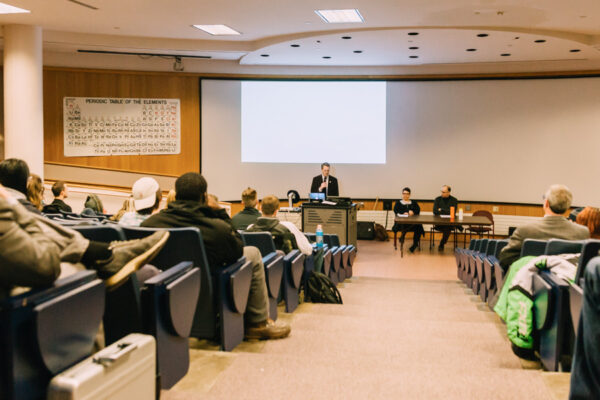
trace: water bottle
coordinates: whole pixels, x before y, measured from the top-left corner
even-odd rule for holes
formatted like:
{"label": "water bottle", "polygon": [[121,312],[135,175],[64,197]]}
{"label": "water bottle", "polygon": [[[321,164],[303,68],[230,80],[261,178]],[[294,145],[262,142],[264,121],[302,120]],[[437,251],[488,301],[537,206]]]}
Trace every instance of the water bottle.
{"label": "water bottle", "polygon": [[462,221],[463,219],[463,209],[461,208],[459,208],[458,217],[459,221]]}
{"label": "water bottle", "polygon": [[317,249],[322,249],[323,247],[323,232],[321,224],[317,225],[316,234],[316,241]]}

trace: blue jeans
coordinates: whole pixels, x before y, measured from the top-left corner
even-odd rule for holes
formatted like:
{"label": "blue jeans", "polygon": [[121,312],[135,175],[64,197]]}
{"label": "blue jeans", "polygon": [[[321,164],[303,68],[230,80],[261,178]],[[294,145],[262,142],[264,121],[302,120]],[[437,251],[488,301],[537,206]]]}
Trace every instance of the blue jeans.
{"label": "blue jeans", "polygon": [[596,258],[589,262],[586,268],[583,287],[583,304],[578,328],[571,374],[570,399],[600,399],[600,259]]}

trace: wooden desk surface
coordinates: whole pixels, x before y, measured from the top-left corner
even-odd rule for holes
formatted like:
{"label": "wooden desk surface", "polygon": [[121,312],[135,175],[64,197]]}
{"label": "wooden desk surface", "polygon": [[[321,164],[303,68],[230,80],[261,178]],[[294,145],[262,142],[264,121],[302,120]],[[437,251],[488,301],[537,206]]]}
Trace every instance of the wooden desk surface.
{"label": "wooden desk surface", "polygon": [[434,215],[417,215],[415,216],[399,217],[395,215],[395,222],[401,225],[416,224],[448,225],[492,225],[492,222],[487,217],[481,216],[464,216],[462,220],[459,220],[457,216],[453,222],[449,219]]}

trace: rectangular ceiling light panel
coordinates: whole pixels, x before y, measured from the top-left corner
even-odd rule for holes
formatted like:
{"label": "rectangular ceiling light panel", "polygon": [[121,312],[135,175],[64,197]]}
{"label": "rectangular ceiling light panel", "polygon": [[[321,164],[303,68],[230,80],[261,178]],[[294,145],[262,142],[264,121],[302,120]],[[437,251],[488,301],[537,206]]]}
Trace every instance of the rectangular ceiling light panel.
{"label": "rectangular ceiling light panel", "polygon": [[4,3],[0,3],[0,14],[24,13],[30,13],[30,11],[25,9],[23,9],[9,5]]}
{"label": "rectangular ceiling light panel", "polygon": [[192,25],[196,28],[204,31],[212,35],[240,35],[240,33],[229,27],[225,25]]}
{"label": "rectangular ceiling light panel", "polygon": [[357,9],[343,9],[341,10],[318,10],[314,11],[326,22],[329,23],[361,23],[365,21]]}

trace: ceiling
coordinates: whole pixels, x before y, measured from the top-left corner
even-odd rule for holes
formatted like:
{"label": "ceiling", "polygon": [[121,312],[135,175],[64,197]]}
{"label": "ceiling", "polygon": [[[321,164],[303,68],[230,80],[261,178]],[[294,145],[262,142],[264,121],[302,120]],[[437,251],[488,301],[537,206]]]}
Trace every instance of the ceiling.
{"label": "ceiling", "polygon": [[[30,10],[30,14],[14,14],[0,15],[0,24],[25,24],[42,26],[44,34],[44,50],[53,52],[74,53],[80,50],[150,53],[209,57],[213,60],[224,60],[239,66],[338,67],[412,67],[411,71],[426,71],[428,65],[476,66],[514,64],[524,71],[546,70],[558,65],[563,70],[600,70],[600,0],[515,0],[507,1],[427,0],[413,1],[391,0],[330,0],[326,1],[254,0],[185,1],[129,0],[5,0],[7,4]],[[314,11],[318,9],[340,9],[357,8],[365,19],[364,23],[326,24]],[[193,24],[224,24],[242,33],[238,36],[212,36],[192,27]]]}

